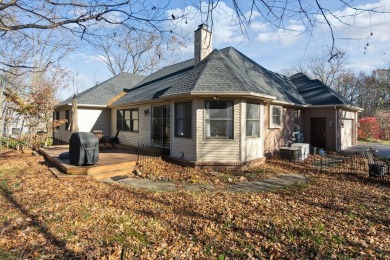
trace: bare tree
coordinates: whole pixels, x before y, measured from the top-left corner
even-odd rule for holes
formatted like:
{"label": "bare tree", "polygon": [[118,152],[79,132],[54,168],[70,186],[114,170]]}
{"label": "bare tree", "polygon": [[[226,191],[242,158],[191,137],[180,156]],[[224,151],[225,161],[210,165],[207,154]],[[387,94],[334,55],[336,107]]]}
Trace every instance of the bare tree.
{"label": "bare tree", "polygon": [[329,86],[334,87],[340,83],[336,82],[341,79],[340,74],[346,73],[346,69],[347,61],[344,53],[339,51],[337,55],[333,59],[329,60],[325,53],[320,56],[315,56],[310,58],[305,62],[300,62],[296,65],[292,66],[288,71],[296,73],[301,72],[306,74],[312,78],[318,79],[324,83]]}
{"label": "bare tree", "polygon": [[123,72],[140,73],[150,73],[159,61],[159,57],[161,57],[161,40],[158,35],[151,33],[142,33],[134,32],[129,34],[125,34],[115,35],[115,37],[109,37],[97,38],[93,45],[101,60],[106,64],[108,69],[113,75],[117,75]]}

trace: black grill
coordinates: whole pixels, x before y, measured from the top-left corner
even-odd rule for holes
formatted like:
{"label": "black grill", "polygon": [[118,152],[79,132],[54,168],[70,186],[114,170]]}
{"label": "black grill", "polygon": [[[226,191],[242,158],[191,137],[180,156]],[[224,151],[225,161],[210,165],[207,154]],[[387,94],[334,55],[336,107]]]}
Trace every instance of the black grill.
{"label": "black grill", "polygon": [[99,158],[99,141],[92,133],[86,132],[76,132],[71,135],[69,142],[69,159],[71,164],[76,165],[92,165],[98,162]]}

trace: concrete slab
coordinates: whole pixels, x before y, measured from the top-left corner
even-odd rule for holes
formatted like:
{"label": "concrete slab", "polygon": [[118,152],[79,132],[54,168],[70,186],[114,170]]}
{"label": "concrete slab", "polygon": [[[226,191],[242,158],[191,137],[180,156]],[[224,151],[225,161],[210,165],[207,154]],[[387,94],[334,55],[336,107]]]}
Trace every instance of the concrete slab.
{"label": "concrete slab", "polygon": [[[102,180],[106,182],[116,183],[129,186],[134,188],[160,192],[171,192],[179,190],[194,191],[196,192],[213,191],[217,189],[211,184],[195,184],[185,183],[176,185],[174,182],[168,181],[156,181],[148,179],[134,178],[123,178],[126,176],[120,176],[119,178],[113,177],[108,179]],[[221,190],[232,192],[252,192],[273,191],[284,188],[293,184],[306,182],[306,177],[301,175],[293,174],[284,174],[274,178],[272,178],[259,181],[243,182],[233,184],[229,187]]]}
{"label": "concrete slab", "polygon": [[375,151],[377,152],[373,153],[379,156],[390,158],[390,145],[381,144],[375,143],[368,143],[358,142],[358,145],[354,146],[348,148],[343,150],[342,152],[349,153],[359,153],[365,150],[367,150],[371,148]]}

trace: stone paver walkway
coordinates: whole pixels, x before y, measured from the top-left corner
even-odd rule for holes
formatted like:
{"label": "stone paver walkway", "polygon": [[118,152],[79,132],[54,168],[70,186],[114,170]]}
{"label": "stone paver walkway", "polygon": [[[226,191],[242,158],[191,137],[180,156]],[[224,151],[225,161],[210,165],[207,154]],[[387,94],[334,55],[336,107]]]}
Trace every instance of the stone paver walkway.
{"label": "stone paver walkway", "polygon": [[166,192],[170,192],[179,190],[198,191],[196,192],[219,190],[223,191],[238,192],[252,192],[273,191],[287,187],[298,183],[302,183],[306,182],[306,177],[301,175],[293,174],[283,174],[273,178],[258,181],[244,182],[237,183],[233,184],[228,187],[219,189],[209,184],[192,184],[188,183],[176,184],[170,181],[155,181],[148,179],[133,178],[123,177],[115,177],[108,179],[102,181],[121,184],[130,186],[134,188],[150,190],[151,191]]}

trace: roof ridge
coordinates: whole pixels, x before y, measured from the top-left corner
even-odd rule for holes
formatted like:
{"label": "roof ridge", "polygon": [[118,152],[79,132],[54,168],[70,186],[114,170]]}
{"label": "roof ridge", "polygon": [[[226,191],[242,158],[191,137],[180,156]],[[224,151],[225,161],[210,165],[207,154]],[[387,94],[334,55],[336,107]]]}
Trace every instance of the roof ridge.
{"label": "roof ridge", "polygon": [[[79,97],[82,96],[95,89],[102,86],[102,85],[114,80],[118,78],[119,76],[125,74],[123,73],[130,74],[138,76],[143,76],[141,75],[132,73],[124,72],[119,73],[121,74],[115,75],[115,76],[108,79],[92,87],[85,90],[80,93],[76,94],[78,98]],[[70,98],[69,96],[68,100]]]}
{"label": "roof ridge", "polygon": [[217,49],[214,49],[213,51],[202,60],[196,65],[193,67],[201,66],[203,66],[202,67],[197,76],[191,89],[192,90],[194,89],[197,84],[200,77],[205,69],[211,58],[211,57],[216,55],[220,53],[221,52]]}
{"label": "roof ridge", "polygon": [[345,98],[334,90],[329,86],[321,81],[317,79],[315,79],[311,81],[316,81],[323,85],[329,89],[332,95],[338,99],[343,103],[350,104],[350,102]]}

